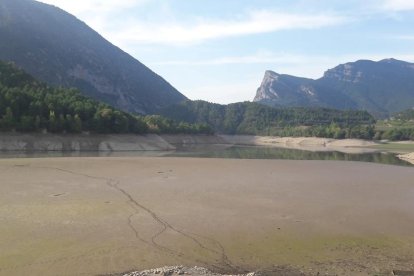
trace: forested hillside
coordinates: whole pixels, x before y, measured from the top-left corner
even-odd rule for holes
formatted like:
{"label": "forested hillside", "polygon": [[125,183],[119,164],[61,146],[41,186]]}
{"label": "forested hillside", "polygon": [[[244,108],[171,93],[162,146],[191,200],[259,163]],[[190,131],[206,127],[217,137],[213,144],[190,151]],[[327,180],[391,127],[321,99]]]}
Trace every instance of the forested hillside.
{"label": "forested hillside", "polygon": [[[99,101],[104,102],[123,111],[138,114],[149,114],[161,107],[180,102],[187,98],[164,79],[133,57],[112,44],[91,28],[74,16],[54,6],[32,0],[0,0],[0,60],[13,62],[36,78],[52,86],[61,86],[67,88],[75,87],[84,95]],[[101,5],[106,5],[103,0]]]}
{"label": "forested hillside", "polygon": [[381,120],[377,122],[376,127],[376,139],[399,140],[414,140],[414,109],[409,109],[395,114],[390,118],[385,120]]}
{"label": "forested hillside", "polygon": [[191,125],[187,123],[176,123],[175,121],[158,116],[135,116],[84,96],[76,89],[53,88],[36,80],[31,76],[9,63],[0,62],[0,131],[19,131],[23,132],[40,131],[78,133],[84,131],[89,131],[99,133],[145,133],[149,132],[166,133],[211,133],[211,129],[204,125]]}
{"label": "forested hillside", "polygon": [[395,114],[391,117],[395,120],[410,121],[414,123],[414,108],[411,108]]}
{"label": "forested hillside", "polygon": [[310,136],[339,138],[356,137],[369,139],[373,137],[375,120],[370,114],[364,111],[345,111],[323,108],[274,108],[257,103],[245,102],[226,105],[214,104],[203,101],[188,101],[163,109],[160,114],[173,119],[190,123],[199,123],[208,124],[218,132],[228,134],[280,135],[281,136]]}

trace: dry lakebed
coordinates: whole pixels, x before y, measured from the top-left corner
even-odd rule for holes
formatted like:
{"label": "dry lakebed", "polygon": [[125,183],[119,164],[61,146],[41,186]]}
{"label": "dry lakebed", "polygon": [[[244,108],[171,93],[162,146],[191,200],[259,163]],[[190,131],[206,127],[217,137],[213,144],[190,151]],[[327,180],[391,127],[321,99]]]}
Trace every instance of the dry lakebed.
{"label": "dry lakebed", "polygon": [[0,275],[119,275],[124,272],[178,265],[204,267],[216,273],[246,273],[279,267],[309,275],[392,275],[392,271],[414,271],[414,168],[358,162],[270,160],[215,159],[160,157],[112,157],[108,158],[56,158],[0,159]]}

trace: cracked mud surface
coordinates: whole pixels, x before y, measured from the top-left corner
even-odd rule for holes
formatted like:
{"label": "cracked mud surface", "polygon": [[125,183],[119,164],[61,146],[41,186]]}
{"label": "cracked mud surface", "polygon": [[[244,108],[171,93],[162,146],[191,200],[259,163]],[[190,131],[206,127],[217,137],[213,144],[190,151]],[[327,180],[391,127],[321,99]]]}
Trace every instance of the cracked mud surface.
{"label": "cracked mud surface", "polygon": [[414,269],[414,183],[414,170],[410,168],[357,163],[293,161],[148,158],[60,158],[54,159],[30,159],[0,160],[0,275],[101,275],[118,274],[123,271],[138,271],[168,265],[203,266],[216,273],[243,274],[256,270],[263,275],[315,275],[317,272],[344,275],[364,275],[388,273],[393,270],[410,271]]}

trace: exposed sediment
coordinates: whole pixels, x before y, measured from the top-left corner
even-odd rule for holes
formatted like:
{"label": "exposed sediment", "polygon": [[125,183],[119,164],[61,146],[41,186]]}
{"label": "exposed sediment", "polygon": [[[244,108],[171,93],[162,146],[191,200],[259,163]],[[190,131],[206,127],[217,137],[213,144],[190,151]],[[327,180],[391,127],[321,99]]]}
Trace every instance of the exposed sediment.
{"label": "exposed sediment", "polygon": [[414,164],[414,152],[411,153],[403,154],[398,155],[397,157],[401,159],[411,163],[412,164]]}
{"label": "exposed sediment", "polygon": [[103,158],[75,158],[0,159],[0,275],[118,275],[123,271],[141,271],[145,269],[180,264],[189,268],[196,266],[204,267],[215,273],[233,274],[257,271],[255,275],[334,275],[391,275],[392,271],[410,272],[414,270],[412,259],[414,245],[413,187],[414,171],[409,167],[350,162],[271,160],[127,157]]}
{"label": "exposed sediment", "polygon": [[101,152],[124,151],[163,151],[174,150],[178,147],[183,145],[202,144],[217,144],[228,143],[219,136],[211,135],[166,135],[148,134],[144,135],[122,134],[107,135],[103,134],[44,134],[36,133],[32,134],[12,133],[0,133],[0,151],[63,151],[68,152],[97,151]]}
{"label": "exposed sediment", "polygon": [[372,141],[357,139],[338,139],[314,137],[284,137],[262,136],[236,135],[221,135],[220,137],[224,139],[228,143],[240,145],[254,145],[261,146],[278,147],[294,149],[302,149],[314,151],[333,151],[333,150],[347,153],[351,153],[372,152],[377,150],[369,147],[379,144]]}
{"label": "exposed sediment", "polygon": [[94,135],[82,134],[76,135],[32,134],[9,133],[0,135],[0,150],[3,151],[132,151],[155,150],[173,150],[176,148],[157,135],[152,134],[144,135]]}
{"label": "exposed sediment", "polygon": [[265,146],[303,149],[315,151],[328,151],[335,150],[345,152],[375,151],[375,149],[368,149],[364,147],[376,145],[376,142],[354,139],[349,139],[339,140],[326,138],[306,137],[268,137],[241,135],[187,135],[183,134],[171,135],[162,134],[164,135],[150,134],[144,135],[122,134],[111,135],[97,134],[63,134],[59,135],[55,134],[40,134],[2,133],[0,136],[0,151],[53,151],[76,152],[91,151],[102,152],[125,151],[163,151],[174,150],[181,147],[187,147],[193,145],[204,145],[219,144],[232,146],[233,145]]}

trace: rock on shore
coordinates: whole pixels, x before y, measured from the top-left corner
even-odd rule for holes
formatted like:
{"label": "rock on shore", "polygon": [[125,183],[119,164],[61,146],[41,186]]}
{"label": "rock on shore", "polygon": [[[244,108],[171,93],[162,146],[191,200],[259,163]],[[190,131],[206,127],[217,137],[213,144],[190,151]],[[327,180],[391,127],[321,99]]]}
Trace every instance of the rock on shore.
{"label": "rock on shore", "polygon": [[205,268],[199,267],[194,267],[190,268],[182,266],[172,266],[168,267],[165,267],[147,270],[139,272],[133,272],[122,275],[125,276],[174,276],[178,275],[199,276],[255,276],[258,274],[254,273],[243,274],[231,275],[227,275],[217,274],[212,272]]}

